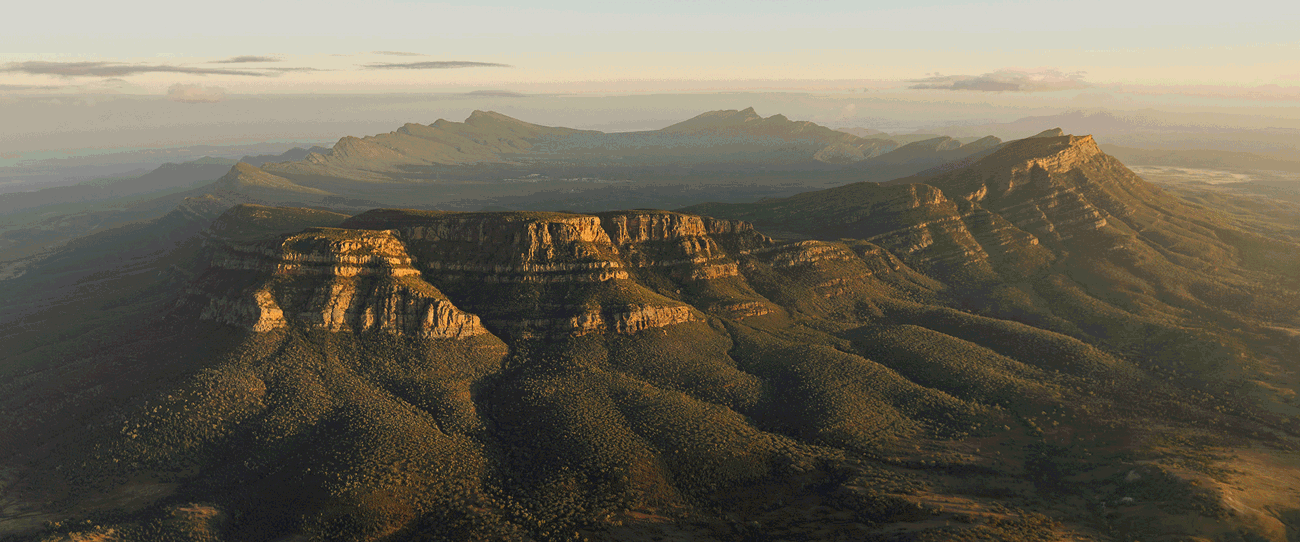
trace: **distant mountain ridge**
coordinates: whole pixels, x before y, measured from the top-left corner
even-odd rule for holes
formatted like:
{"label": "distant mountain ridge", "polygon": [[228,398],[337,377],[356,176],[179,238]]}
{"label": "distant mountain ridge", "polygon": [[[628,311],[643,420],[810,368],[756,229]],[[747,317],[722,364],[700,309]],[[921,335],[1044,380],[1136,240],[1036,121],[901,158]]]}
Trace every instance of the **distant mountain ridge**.
{"label": "distant mountain ridge", "polygon": [[896,145],[884,139],[863,139],[807,122],[793,122],[780,115],[764,118],[751,109],[710,112],[656,131],[605,134],[600,132],[538,126],[493,112],[475,111],[462,123],[439,120],[429,125],[407,124],[395,132],[362,138],[345,137],[328,153],[315,153],[300,161],[269,166],[269,172],[282,175],[325,175],[363,180],[376,180],[409,172],[414,167],[520,163],[573,162],[600,165],[661,166],[714,161],[740,163],[741,157],[762,165],[763,161],[848,163],[891,151]]}
{"label": "distant mountain ridge", "polygon": [[[714,172],[732,175],[745,172],[836,172],[840,175],[882,181],[908,175],[980,152],[1000,142],[990,137],[964,145],[944,138],[901,145],[891,139],[859,137],[808,122],[790,120],[780,114],[764,118],[751,108],[708,112],[656,131],[617,133],[539,126],[493,112],[475,111],[462,123],[439,120],[429,125],[409,123],[392,133],[364,137],[343,137],[329,152],[312,152],[301,160],[266,163],[260,168],[295,185],[327,192],[341,197],[413,203],[445,179],[477,183],[487,179],[518,178],[589,178],[658,175],[705,175]],[[278,199],[264,191],[256,202],[304,203],[303,192],[289,192]]]}
{"label": "distant mountain ridge", "polygon": [[1006,139],[1021,138],[1041,130],[1043,126],[1059,126],[1068,132],[1094,134],[1107,144],[1152,150],[1158,149],[1184,151],[1203,150],[1226,152],[1246,152],[1262,155],[1271,159],[1292,160],[1300,151],[1300,121],[1268,116],[1209,113],[1174,113],[1148,109],[1124,111],[1090,109],[1070,111],[1054,115],[1030,116],[1010,122],[967,126],[949,126],[932,129],[957,137],[994,135]]}

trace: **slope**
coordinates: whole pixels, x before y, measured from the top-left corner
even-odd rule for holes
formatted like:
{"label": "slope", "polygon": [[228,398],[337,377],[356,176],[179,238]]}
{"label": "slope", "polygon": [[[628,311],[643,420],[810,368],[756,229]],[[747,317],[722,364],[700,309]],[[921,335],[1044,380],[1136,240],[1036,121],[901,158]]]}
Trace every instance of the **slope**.
{"label": "slope", "polygon": [[[467,213],[377,209],[348,218],[323,211],[243,205],[202,221],[173,249],[143,254],[134,272],[98,255],[122,252],[176,226],[164,219],[80,245],[62,258],[81,273],[162,278],[77,289],[75,306],[36,305],[32,318],[67,320],[62,327],[11,325],[2,340],[3,394],[4,533],[29,537],[117,537],[142,540],[409,539],[621,539],[675,536],[715,541],[770,537],[852,540],[903,536],[1032,540],[1108,532],[1117,537],[1150,537],[1140,518],[1197,518],[1203,533],[1273,535],[1254,513],[1230,515],[1231,501],[1190,486],[1188,472],[1217,473],[1202,448],[1246,441],[1291,446],[1297,428],[1251,408],[1255,399],[1173,379],[1107,336],[1051,330],[961,308],[968,284],[1044,282],[1074,237],[1016,245],[1040,260],[1013,259],[978,217],[995,216],[977,203],[915,184],[893,186],[859,185],[743,208],[828,239],[776,242],[745,222],[663,211],[575,213]],[[934,263],[931,245],[908,245],[884,225],[918,226],[940,220],[989,255],[979,269],[1025,278],[956,281],[971,265]],[[1144,499],[1132,522],[1116,525],[1084,503],[1117,502],[1128,494]],[[1017,157],[1086,147],[1076,139],[1057,138],[1006,151]],[[1016,194],[989,190],[984,199],[999,210]],[[1280,496],[1258,506],[1295,507]],[[957,188],[975,176],[938,180]],[[1169,440],[1196,430],[1196,442]],[[818,213],[816,198],[837,202]],[[1123,481],[1139,469],[1141,485]]]}

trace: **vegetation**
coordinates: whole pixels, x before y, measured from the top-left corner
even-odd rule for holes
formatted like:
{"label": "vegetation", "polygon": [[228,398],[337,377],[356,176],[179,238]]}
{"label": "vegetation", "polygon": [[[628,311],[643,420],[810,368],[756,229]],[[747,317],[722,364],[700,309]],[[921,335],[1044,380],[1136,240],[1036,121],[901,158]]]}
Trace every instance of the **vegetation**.
{"label": "vegetation", "polygon": [[[741,226],[659,211],[604,213],[461,213],[380,209],[352,217],[319,210],[244,205],[216,214],[193,210],[95,235],[42,262],[37,272],[1,283],[0,364],[0,536],[18,539],[241,540],[547,540],[692,538],[706,540],[1058,540],[1081,532],[1132,540],[1163,534],[1268,537],[1296,525],[1294,494],[1249,495],[1267,517],[1234,513],[1235,487],[1294,479],[1300,409],[1289,364],[1296,345],[1295,293],[1262,253],[1297,242],[1282,231],[1266,237],[1148,186],[1079,137],[1059,136],[997,147],[960,169],[926,175],[925,184],[857,185],[749,205],[710,205],[696,209],[805,239],[780,243]],[[472,330],[449,339],[421,335],[432,302]],[[644,237],[616,236],[620,219],[659,224]],[[1043,216],[1018,215],[1033,200]],[[249,323],[275,316],[275,327]]]}

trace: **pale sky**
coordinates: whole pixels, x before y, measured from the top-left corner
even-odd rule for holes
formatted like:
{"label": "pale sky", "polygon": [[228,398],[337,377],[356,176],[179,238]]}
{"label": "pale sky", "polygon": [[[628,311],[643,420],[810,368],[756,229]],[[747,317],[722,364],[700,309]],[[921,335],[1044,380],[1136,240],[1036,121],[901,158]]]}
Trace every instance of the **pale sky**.
{"label": "pale sky", "polygon": [[445,3],[395,0],[356,0],[176,2],[172,1],[22,2],[3,8],[8,23],[0,39],[0,93],[77,91],[161,94],[171,91],[178,99],[217,100],[221,94],[403,92],[437,89],[501,88],[529,92],[671,90],[718,88],[908,87],[926,78],[943,89],[965,79],[959,90],[1007,90],[1008,79],[1021,90],[1037,90],[1024,79],[1077,87],[1112,85],[1242,87],[1276,85],[1293,99],[1300,88],[1300,2],[1246,0],[1234,2],[1037,1],[963,2],[948,0],[894,1],[786,0],[633,2],[557,0],[547,2],[502,0]]}

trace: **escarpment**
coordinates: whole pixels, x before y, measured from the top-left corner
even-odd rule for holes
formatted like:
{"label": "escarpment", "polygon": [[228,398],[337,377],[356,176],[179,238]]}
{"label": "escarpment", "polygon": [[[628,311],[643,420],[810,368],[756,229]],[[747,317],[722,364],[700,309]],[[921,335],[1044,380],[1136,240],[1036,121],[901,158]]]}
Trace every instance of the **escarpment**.
{"label": "escarpment", "polygon": [[772,240],[757,232],[748,223],[674,213],[646,211],[627,211],[602,214],[601,218],[612,242],[617,246],[622,257],[632,268],[647,269],[658,268],[667,271],[675,277],[686,280],[706,280],[740,275],[733,254],[773,245]]}
{"label": "escarpment", "polygon": [[[663,211],[625,211],[588,215],[561,213],[470,213],[377,209],[344,220],[335,227],[317,227],[258,241],[215,236],[209,241],[211,270],[190,287],[203,318],[262,332],[293,326],[338,332],[383,333],[426,338],[462,338],[488,333],[518,338],[573,337],[596,333],[632,334],[716,317],[737,320],[783,313],[784,309],[770,298],[773,281],[820,277],[807,294],[825,299],[851,290],[853,300],[875,292],[917,288],[912,272],[882,244],[868,247],[813,241],[779,244],[746,222]],[[256,214],[247,206],[218,221],[226,231],[243,231],[239,223]],[[935,192],[916,196],[909,208],[946,203]],[[845,286],[844,272],[871,286]]]}
{"label": "escarpment", "polygon": [[749,221],[766,230],[791,232],[823,239],[853,238],[866,240],[886,248],[922,272],[959,283],[1016,280],[1036,274],[1070,254],[1130,246],[1136,237],[1160,247],[1157,251],[1170,251],[1210,261],[1236,258],[1209,225],[1215,221],[1139,177],[1112,157],[1103,153],[1091,136],[1047,135],[1002,144],[972,162],[882,184],[862,183],[753,204],[706,204],[687,209],[692,212]]}
{"label": "escarpment", "polygon": [[[492,332],[517,337],[576,336],[601,332],[627,334],[706,319],[703,310],[739,317],[770,313],[777,309],[745,286],[736,257],[775,246],[747,223],[657,211],[632,211],[595,216],[560,213],[457,213],[378,209],[345,220],[336,227],[318,227],[259,241],[214,236],[209,240],[211,269],[189,289],[202,317],[261,332],[292,326],[340,332],[382,332],[422,338],[462,338]],[[245,231],[240,224],[272,208],[242,207],[218,221],[226,232]],[[747,294],[731,300],[709,293],[709,281],[735,280]],[[694,297],[681,295],[683,288],[706,292]]]}
{"label": "escarpment", "polygon": [[437,273],[441,280],[461,280],[508,283],[598,282],[627,278],[627,273],[597,217],[556,213],[445,213],[410,211],[377,210],[361,214],[345,223],[353,228],[392,227],[409,245],[423,270]]}
{"label": "escarpment", "polygon": [[962,170],[932,176],[898,180],[894,183],[918,181],[938,187],[953,197],[976,203],[1000,215],[1021,229],[1058,246],[1060,241],[1100,231],[1114,235],[1128,229],[1122,221],[1142,211],[1178,203],[1154,186],[1144,182],[1115,159],[1103,153],[1091,136],[1063,136],[1036,137],[1009,143],[980,162]]}
{"label": "escarpment", "polygon": [[313,228],[280,240],[249,243],[226,242],[214,247],[210,269],[189,291],[200,299],[200,318],[224,322],[262,333],[294,324],[310,329],[359,332],[382,332],[429,339],[460,339],[486,333],[477,316],[458,310],[444,295],[420,277],[402,243],[391,232],[329,228]]}
{"label": "escarpment", "polygon": [[848,238],[864,240],[884,248],[906,261],[918,270],[946,280],[962,282],[988,282],[1029,273],[1052,260],[1035,236],[992,214],[978,203],[952,197],[944,190],[930,184],[914,183],[885,186],[869,183],[857,183],[823,191],[803,194],[782,200],[749,204],[708,204],[689,208],[690,211],[752,221],[766,230],[792,232],[827,240]]}

